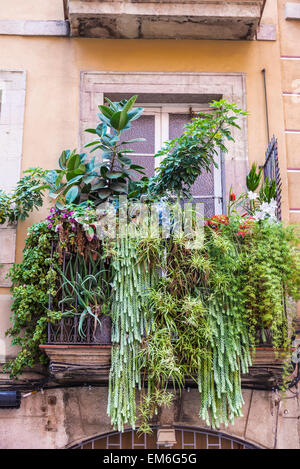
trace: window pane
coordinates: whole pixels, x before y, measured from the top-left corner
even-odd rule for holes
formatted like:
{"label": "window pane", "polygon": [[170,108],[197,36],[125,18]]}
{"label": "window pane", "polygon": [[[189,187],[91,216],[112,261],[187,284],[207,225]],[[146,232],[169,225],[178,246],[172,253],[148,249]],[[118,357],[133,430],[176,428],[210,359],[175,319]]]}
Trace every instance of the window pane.
{"label": "window pane", "polygon": [[199,196],[215,195],[214,194],[214,173],[213,175],[214,168],[212,164],[211,166],[211,172],[207,174],[206,170],[197,178],[194,184],[191,189],[191,192],[194,197]]}
{"label": "window pane", "polygon": [[144,142],[139,142],[126,145],[127,149],[128,148],[134,149],[135,153],[152,154],[152,156],[155,152],[155,116],[151,115],[142,115],[140,118],[132,122],[131,128],[123,132],[121,137],[123,141],[127,141],[136,138],[144,138],[147,140]]}
{"label": "window pane", "polygon": [[181,136],[184,130],[184,127],[191,119],[190,115],[186,114],[169,114],[169,139],[172,140],[177,137]]}
{"label": "window pane", "polygon": [[[191,192],[194,197],[199,196],[210,196],[214,195],[214,166],[212,165],[210,166],[211,172],[207,173],[205,170],[197,179],[195,183],[191,188]],[[169,114],[169,136],[171,140],[182,135],[185,126],[191,119],[190,115],[186,114]]]}
{"label": "window pane", "polygon": [[[133,164],[136,164],[144,167],[144,172],[146,176],[150,177],[154,176],[155,170],[155,164],[154,157],[152,156],[142,156],[134,155],[130,154],[129,157],[132,161]],[[134,180],[138,180],[142,178],[144,175],[140,173],[137,172],[135,177],[133,177]]]}

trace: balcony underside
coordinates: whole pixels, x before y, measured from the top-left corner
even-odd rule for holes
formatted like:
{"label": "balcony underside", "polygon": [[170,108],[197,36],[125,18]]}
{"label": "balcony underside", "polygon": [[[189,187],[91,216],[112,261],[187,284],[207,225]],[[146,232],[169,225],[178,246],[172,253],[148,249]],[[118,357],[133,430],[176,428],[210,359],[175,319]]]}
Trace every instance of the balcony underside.
{"label": "balcony underside", "polygon": [[66,0],[66,10],[71,29],[71,35],[83,37],[129,39],[203,39],[242,40],[249,40],[253,39],[260,21],[265,0],[232,0],[228,1],[212,0],[205,1],[201,0],[126,0],[122,1],[114,0]]}
{"label": "balcony underside", "polygon": [[[108,345],[42,345],[41,348],[48,356],[50,360],[50,374],[53,379],[61,384],[74,383],[101,383],[107,386],[110,367],[110,355],[111,347]],[[242,386],[247,387],[254,387],[260,389],[271,389],[275,386],[280,383],[282,372],[282,361],[276,357],[274,350],[270,347],[257,349],[253,365],[250,369],[248,375],[242,375]],[[196,383],[187,381],[186,385],[194,386]]]}

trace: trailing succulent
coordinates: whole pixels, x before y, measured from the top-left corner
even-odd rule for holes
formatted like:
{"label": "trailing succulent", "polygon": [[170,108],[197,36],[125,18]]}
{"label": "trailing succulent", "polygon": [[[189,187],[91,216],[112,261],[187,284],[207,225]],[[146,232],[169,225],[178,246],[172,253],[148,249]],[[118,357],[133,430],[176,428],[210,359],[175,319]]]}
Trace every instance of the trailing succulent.
{"label": "trailing succulent", "polygon": [[146,369],[147,383],[142,391],[140,405],[141,431],[149,431],[148,422],[162,403],[168,404],[172,398],[172,393],[167,393],[171,382],[175,389],[182,390],[187,382],[194,381],[198,386],[200,394],[200,406],[199,417],[215,427],[233,422],[235,417],[242,415],[243,399],[241,389],[241,374],[247,373],[252,360],[252,355],[258,343],[258,331],[271,330],[274,348],[287,351],[290,345],[289,317],[285,302],[289,298],[299,299],[300,275],[300,259],[296,247],[299,240],[291,228],[285,228],[280,224],[271,224],[267,221],[254,222],[245,236],[238,236],[237,231],[241,221],[238,215],[229,219],[225,216],[206,224],[204,245],[201,249],[186,249],[188,239],[173,239],[165,244],[165,250],[161,252],[161,269],[163,276],[147,295],[151,319],[141,353],[142,365]]}

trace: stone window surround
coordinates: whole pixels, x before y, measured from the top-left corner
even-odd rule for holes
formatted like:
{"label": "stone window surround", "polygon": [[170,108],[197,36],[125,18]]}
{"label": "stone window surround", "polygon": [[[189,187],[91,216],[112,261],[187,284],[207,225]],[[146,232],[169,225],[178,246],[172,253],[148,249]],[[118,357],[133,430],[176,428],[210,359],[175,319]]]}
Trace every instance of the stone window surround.
{"label": "stone window surround", "polygon": [[[21,70],[0,70],[1,107],[0,120],[0,188],[8,192],[15,186],[20,177],[22,150],[25,103],[26,71]],[[0,287],[10,287],[10,282],[5,278],[6,274],[15,261],[16,237],[16,225],[0,225]]]}
{"label": "stone window surround", "polygon": [[[173,93],[210,95],[220,95],[231,103],[236,103],[242,110],[246,112],[246,75],[242,73],[197,73],[175,72],[124,72],[102,71],[82,71],[80,83],[80,111],[79,134],[79,148],[83,150],[83,145],[90,140],[90,134],[85,134],[84,129],[95,126],[97,119],[98,105],[103,103],[104,93],[122,93],[127,94],[152,93]],[[229,152],[225,155],[225,168],[226,194],[228,194],[230,185],[238,192],[242,190],[248,170],[248,144],[247,121],[246,117],[242,117],[238,120],[241,130],[233,128],[232,134],[235,142],[227,142]]]}

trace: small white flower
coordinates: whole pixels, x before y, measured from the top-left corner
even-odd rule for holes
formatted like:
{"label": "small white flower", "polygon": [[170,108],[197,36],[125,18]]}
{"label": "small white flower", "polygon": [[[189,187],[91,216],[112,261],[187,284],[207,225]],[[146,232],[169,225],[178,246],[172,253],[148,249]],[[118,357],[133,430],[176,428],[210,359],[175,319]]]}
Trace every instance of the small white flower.
{"label": "small white flower", "polygon": [[269,224],[273,224],[278,222],[277,221],[276,217],[269,217],[267,220]]}
{"label": "small white flower", "polygon": [[263,211],[263,212],[271,217],[275,217],[276,207],[277,209],[277,204],[275,200],[274,199],[269,203],[265,202],[261,204],[260,210]]}
{"label": "small white flower", "polygon": [[254,217],[255,221],[259,221],[264,219],[265,217],[265,213],[261,211],[256,211],[254,215]]}
{"label": "small white flower", "polygon": [[249,200],[256,200],[258,198],[258,194],[254,192],[250,191],[247,193],[247,195]]}
{"label": "small white flower", "polygon": [[270,203],[269,202],[269,206],[273,208],[277,208],[277,203],[275,199],[272,199]]}

